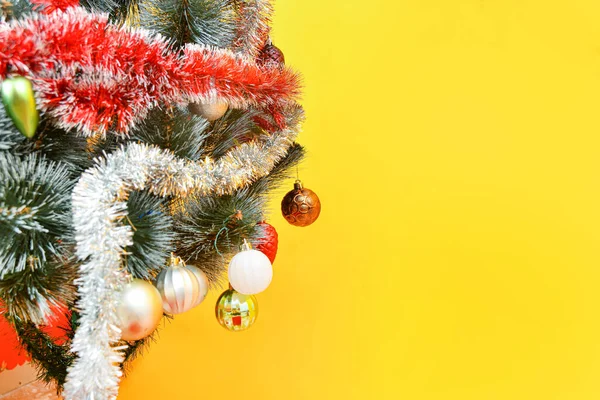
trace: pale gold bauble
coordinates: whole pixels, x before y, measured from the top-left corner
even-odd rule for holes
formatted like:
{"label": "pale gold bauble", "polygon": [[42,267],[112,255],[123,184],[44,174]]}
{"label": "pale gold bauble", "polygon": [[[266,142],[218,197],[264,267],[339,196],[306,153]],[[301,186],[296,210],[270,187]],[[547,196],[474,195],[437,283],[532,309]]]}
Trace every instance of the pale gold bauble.
{"label": "pale gold bauble", "polygon": [[163,310],[161,298],[157,289],[149,282],[139,279],[135,279],[122,290],[120,303],[117,309],[117,313],[120,321],[119,327],[122,331],[121,336],[122,340],[131,341],[138,340],[149,336],[157,327],[163,315]]}
{"label": "pale gold bauble", "polygon": [[228,104],[224,102],[220,101],[216,101],[209,103],[190,103],[188,106],[189,111],[192,113],[203,117],[209,121],[212,122],[220,118],[225,114],[228,109]]}

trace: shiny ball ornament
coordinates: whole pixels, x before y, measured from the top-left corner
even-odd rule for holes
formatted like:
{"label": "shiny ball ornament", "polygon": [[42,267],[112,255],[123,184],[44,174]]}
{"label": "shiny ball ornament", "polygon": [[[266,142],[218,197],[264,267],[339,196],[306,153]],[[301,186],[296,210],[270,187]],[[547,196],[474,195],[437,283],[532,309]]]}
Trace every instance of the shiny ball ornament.
{"label": "shiny ball ornament", "polygon": [[272,266],[268,257],[260,251],[251,249],[250,245],[245,241],[241,251],[233,257],[229,264],[228,273],[229,281],[232,287],[238,292],[242,294],[251,295],[257,294],[265,290],[271,282],[273,274]]}
{"label": "shiny ball ornament", "polygon": [[258,303],[255,296],[242,294],[231,288],[221,294],[216,304],[215,311],[216,317],[221,326],[228,330],[233,332],[246,330],[253,325],[258,315]]}
{"label": "shiny ball ornament", "polygon": [[29,355],[21,345],[18,335],[13,326],[5,317],[6,311],[1,301],[0,302],[0,372],[7,370],[11,370],[21,365],[22,365],[30,359]]}
{"label": "shiny ball ornament", "polygon": [[257,64],[262,67],[276,67],[283,68],[285,62],[285,58],[283,53],[278,47],[274,46],[270,40],[260,51],[256,60]]}
{"label": "shiny ball ornament", "polygon": [[[7,320],[7,310],[5,305],[0,299],[0,373],[4,370],[11,370],[21,365],[30,360],[30,356],[22,346],[17,332],[12,324]],[[49,316],[43,325],[38,325],[39,329],[56,345],[62,345],[68,341],[68,331],[64,328],[70,325],[71,314],[65,305],[58,305],[51,307]]]}
{"label": "shiny ball ornament", "polygon": [[264,234],[258,241],[256,248],[267,256],[272,264],[273,264],[277,254],[278,246],[278,234],[273,226],[263,221],[257,224],[263,229]]}
{"label": "shiny ball ornament", "polygon": [[228,104],[224,102],[220,101],[216,101],[211,103],[190,103],[188,106],[189,111],[194,114],[206,118],[210,123],[220,118],[225,114],[228,109]]}
{"label": "shiny ball ornament", "polygon": [[179,314],[189,310],[198,305],[203,301],[208,291],[208,282],[204,273],[194,266],[186,266],[180,258],[172,257],[170,266],[162,270],[157,277],[155,284],[162,300],[162,307],[164,311],[169,314]]}
{"label": "shiny ball ornament", "polygon": [[197,267],[191,265],[187,265],[186,268],[192,272],[196,277],[198,281],[199,287],[199,294],[198,298],[194,307],[198,305],[203,302],[208,292],[209,288],[209,282],[208,278],[204,272]]}
{"label": "shiny ball ornament", "polygon": [[122,331],[121,338],[127,341],[139,340],[148,336],[156,329],[163,315],[163,310],[161,297],[157,289],[150,283],[140,279],[135,279],[125,287],[121,294],[121,300],[116,312],[120,321],[119,327]]}
{"label": "shiny ball ornament", "polygon": [[32,138],[34,136],[39,123],[39,114],[36,107],[35,96],[31,82],[25,77],[6,78],[2,83],[1,88],[1,93],[2,101],[7,112],[16,127],[22,134],[28,138]]}
{"label": "shiny ball ornament", "polygon": [[295,226],[302,227],[309,226],[317,220],[321,211],[321,204],[317,195],[311,190],[303,187],[301,181],[297,180],[294,185],[294,189],[287,193],[284,197],[281,204],[281,210],[284,217],[289,223]]}

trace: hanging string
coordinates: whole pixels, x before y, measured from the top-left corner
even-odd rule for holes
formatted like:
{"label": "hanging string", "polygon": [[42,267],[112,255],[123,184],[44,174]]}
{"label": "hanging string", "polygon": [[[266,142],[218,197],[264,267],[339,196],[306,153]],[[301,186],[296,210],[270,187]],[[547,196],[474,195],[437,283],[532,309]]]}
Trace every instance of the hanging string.
{"label": "hanging string", "polygon": [[234,219],[241,220],[243,217],[241,210],[236,210],[236,212],[230,215],[224,220],[222,224],[222,228],[218,231],[214,241],[214,247],[218,255],[224,258],[224,255],[220,251],[218,247],[218,241],[221,234],[225,232],[228,241],[230,240],[229,235],[229,230],[228,223]]}
{"label": "hanging string", "polygon": [[228,232],[229,230],[225,225],[229,218],[227,218],[226,220],[225,218],[223,225],[224,225],[218,232],[215,238],[214,242],[214,246],[217,253],[217,254],[223,258],[224,258],[224,256],[220,251],[218,247],[218,240],[220,236],[223,232],[226,232],[227,233],[227,237],[229,240]]}

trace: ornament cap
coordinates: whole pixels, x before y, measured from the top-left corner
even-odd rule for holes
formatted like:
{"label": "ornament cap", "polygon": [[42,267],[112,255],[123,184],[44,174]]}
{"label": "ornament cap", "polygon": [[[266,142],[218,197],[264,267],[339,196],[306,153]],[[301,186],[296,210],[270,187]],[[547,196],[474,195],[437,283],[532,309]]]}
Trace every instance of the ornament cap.
{"label": "ornament cap", "polygon": [[241,246],[241,251],[245,251],[252,250],[252,245],[246,240],[248,239],[244,239],[243,242],[243,244]]}
{"label": "ornament cap", "polygon": [[294,189],[297,190],[301,190],[303,189],[303,185],[301,181],[301,179],[300,181],[299,179],[295,181],[294,185]]}
{"label": "ornament cap", "polygon": [[170,260],[170,267],[176,268],[181,267],[185,267],[186,265],[184,261],[179,257],[174,255],[174,253],[171,253]]}

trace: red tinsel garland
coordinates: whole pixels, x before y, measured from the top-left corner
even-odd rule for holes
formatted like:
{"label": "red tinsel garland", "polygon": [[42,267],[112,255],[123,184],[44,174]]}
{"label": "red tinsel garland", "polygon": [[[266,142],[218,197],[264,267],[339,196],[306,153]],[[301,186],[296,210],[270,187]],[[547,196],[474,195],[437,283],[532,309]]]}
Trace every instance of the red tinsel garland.
{"label": "red tinsel garland", "polygon": [[33,5],[34,3],[34,10],[40,12],[44,14],[49,14],[57,10],[65,11],[67,9],[79,5],[79,0],[30,0]]}
{"label": "red tinsel garland", "polygon": [[280,126],[284,120],[278,112],[299,94],[299,76],[289,69],[262,69],[253,62],[227,50],[194,45],[189,45],[177,52],[163,39],[143,30],[121,28],[110,24],[106,15],[92,14],[79,7],[0,25],[0,78],[12,75],[25,75],[33,81],[42,111],[57,119],[58,125],[66,129],[76,128],[88,135],[107,132],[109,128],[124,134],[137,122],[144,118],[150,109],[160,104],[185,104],[195,101],[210,101],[220,97],[234,107],[243,108],[250,106],[260,107],[271,113]]}

